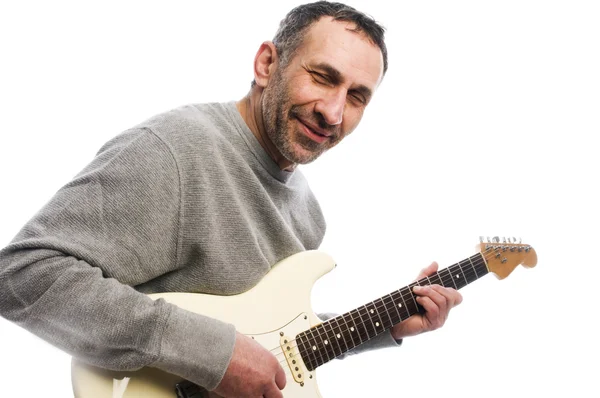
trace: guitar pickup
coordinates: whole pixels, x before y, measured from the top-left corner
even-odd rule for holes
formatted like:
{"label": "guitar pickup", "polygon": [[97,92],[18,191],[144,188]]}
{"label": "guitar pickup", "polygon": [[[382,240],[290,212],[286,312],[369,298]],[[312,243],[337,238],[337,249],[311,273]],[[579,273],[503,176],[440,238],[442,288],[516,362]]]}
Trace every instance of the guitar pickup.
{"label": "guitar pickup", "polygon": [[291,339],[281,333],[280,344],[282,351],[284,354],[294,380],[302,386],[304,386],[304,372],[303,363],[300,356],[295,339]]}

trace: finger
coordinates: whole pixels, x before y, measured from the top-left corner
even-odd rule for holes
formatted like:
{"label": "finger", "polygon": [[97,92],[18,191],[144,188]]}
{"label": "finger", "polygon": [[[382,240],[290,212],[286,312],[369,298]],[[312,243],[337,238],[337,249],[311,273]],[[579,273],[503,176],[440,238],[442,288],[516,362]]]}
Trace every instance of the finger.
{"label": "finger", "polygon": [[436,323],[436,319],[438,319],[440,315],[443,311],[441,311],[440,307],[428,296],[417,296],[416,299],[418,303],[422,306],[425,311],[424,317],[431,323]]}
{"label": "finger", "polygon": [[417,296],[417,302],[422,305],[426,312],[423,316],[423,322],[426,327],[423,331],[427,331],[435,330],[442,327],[445,323],[447,318],[448,312],[445,312],[438,307],[429,297],[425,296]]}
{"label": "finger", "polygon": [[283,395],[279,388],[273,383],[268,387],[264,394],[263,393],[264,398],[283,398]]}
{"label": "finger", "polygon": [[437,285],[431,285],[431,288],[436,292],[445,298],[448,308],[448,310],[458,305],[462,302],[462,296],[457,290],[450,288],[445,288],[441,286]]}
{"label": "finger", "polygon": [[425,316],[433,323],[438,323],[437,319],[441,317],[443,324],[443,319],[445,319],[449,310],[448,300],[446,296],[437,291],[441,288],[439,285],[427,285],[429,286],[416,287],[413,289],[418,298],[421,296],[422,300],[418,302],[422,305],[426,312]]}
{"label": "finger", "polygon": [[284,370],[280,367],[275,376],[275,382],[277,386],[280,390],[282,390],[286,387],[287,379]]}
{"label": "finger", "polygon": [[418,294],[422,296],[426,296],[431,299],[434,303],[439,308],[439,312],[446,312],[451,307],[449,304],[449,297],[447,297],[448,293],[444,290],[446,289],[438,285],[428,285],[430,286],[423,287],[419,290]]}
{"label": "finger", "polygon": [[422,269],[418,275],[416,280],[419,280],[431,275],[433,275],[438,270],[438,266],[437,262],[434,261],[428,266]]}

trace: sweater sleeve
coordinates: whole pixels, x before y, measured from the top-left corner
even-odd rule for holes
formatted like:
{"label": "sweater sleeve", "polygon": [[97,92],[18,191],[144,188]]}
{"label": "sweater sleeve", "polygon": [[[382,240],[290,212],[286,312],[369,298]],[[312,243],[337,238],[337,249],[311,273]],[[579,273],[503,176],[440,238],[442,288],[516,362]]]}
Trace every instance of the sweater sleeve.
{"label": "sweater sleeve", "polygon": [[0,252],[0,315],[26,329],[86,363],[113,370],[135,370],[150,366],[178,375],[210,390],[218,385],[230,361],[235,341],[235,328],[230,324],[183,310],[162,300],[154,300],[135,290],[135,286],[183,266],[179,258],[181,209],[179,174],[176,161],[164,143],[148,130],[134,129],[120,135],[105,145],[91,163],[68,184],[61,189],[23,228],[9,245]]}

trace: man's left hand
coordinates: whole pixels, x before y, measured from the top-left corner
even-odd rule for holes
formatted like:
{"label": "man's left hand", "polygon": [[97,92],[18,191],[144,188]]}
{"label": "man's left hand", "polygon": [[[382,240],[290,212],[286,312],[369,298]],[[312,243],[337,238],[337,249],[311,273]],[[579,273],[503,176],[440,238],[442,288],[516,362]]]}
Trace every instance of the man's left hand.
{"label": "man's left hand", "polygon": [[[412,291],[416,296],[416,300],[425,310],[425,314],[417,314],[410,317],[404,321],[397,324],[393,327],[391,332],[393,337],[397,340],[440,328],[444,325],[451,309],[462,302],[462,295],[454,289],[450,288],[446,288],[439,285],[430,285],[426,286],[415,286]],[[438,264],[435,262],[422,270],[416,280],[418,280],[434,274],[438,269]]]}

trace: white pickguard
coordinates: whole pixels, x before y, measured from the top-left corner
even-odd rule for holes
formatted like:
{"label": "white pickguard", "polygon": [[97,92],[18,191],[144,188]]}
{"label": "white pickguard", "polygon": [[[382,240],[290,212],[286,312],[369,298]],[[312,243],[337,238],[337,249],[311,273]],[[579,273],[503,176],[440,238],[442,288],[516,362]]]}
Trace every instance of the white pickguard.
{"label": "white pickguard", "polygon": [[[310,295],[314,281],[335,267],[333,259],[324,253],[316,251],[306,251],[292,256],[278,263],[255,287],[244,293],[232,296],[220,296],[184,293],[165,293],[150,295],[154,299],[163,298],[167,301],[187,310],[209,316],[234,324],[239,332],[252,337],[269,350],[280,346],[281,333],[293,339],[299,333],[322,322],[311,310]],[[119,372],[105,370],[84,364],[74,359],[72,365],[72,381],[75,398],[172,398],[176,396],[174,389],[175,384],[181,381],[180,377],[151,368],[145,368],[136,372]],[[281,358],[283,367],[287,376],[287,384],[283,392],[284,398],[320,398],[314,371],[309,373],[300,362],[301,377],[296,379],[291,375],[292,369],[283,361],[284,353],[277,351],[277,358]]]}

